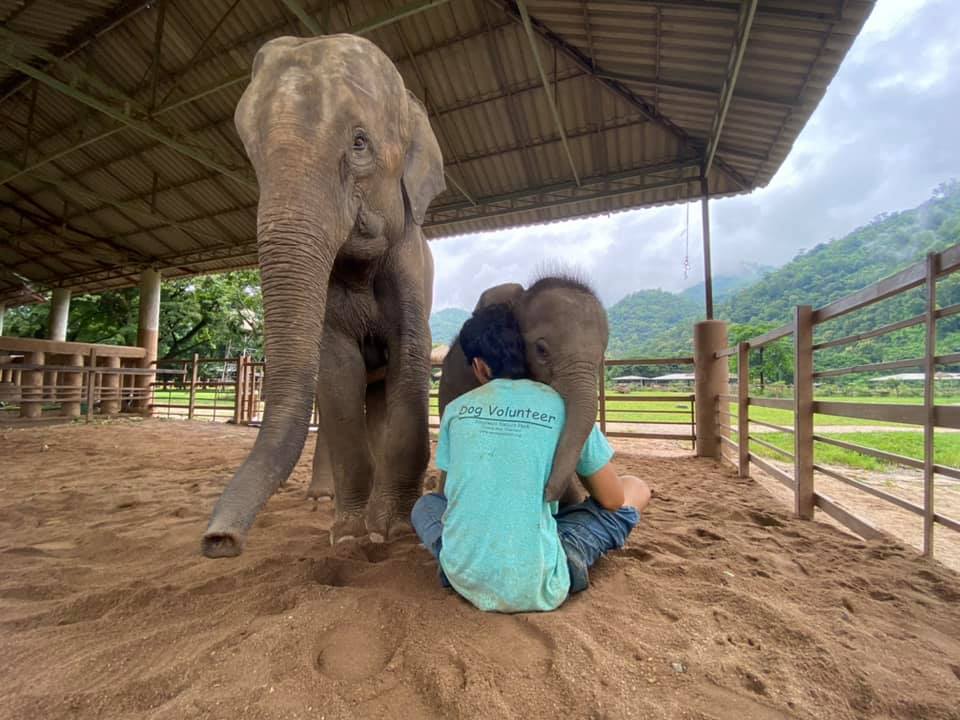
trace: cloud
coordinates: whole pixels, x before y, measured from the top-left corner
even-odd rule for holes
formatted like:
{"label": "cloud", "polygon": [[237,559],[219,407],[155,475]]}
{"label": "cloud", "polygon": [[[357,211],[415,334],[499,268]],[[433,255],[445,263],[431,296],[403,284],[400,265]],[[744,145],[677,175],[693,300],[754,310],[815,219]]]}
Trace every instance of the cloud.
{"label": "cloud", "polygon": [[[714,274],[735,273],[745,261],[780,266],[800,251],[845,234],[881,213],[912,207],[927,199],[936,186],[950,177],[960,177],[960,144],[956,137],[960,105],[960,3],[952,0],[880,0],[818,108],[795,143],[794,149],[768,186],[751,194],[712,202],[712,253]],[[431,244],[436,260],[435,307],[472,307],[483,289],[502,282],[527,282],[544,263],[557,262],[578,266],[598,288],[605,303],[611,304],[632,291],[644,288],[682,289],[703,279],[699,204],[691,206],[689,242],[690,273],[684,278],[686,207],[672,206],[500,232],[443,239]]]}

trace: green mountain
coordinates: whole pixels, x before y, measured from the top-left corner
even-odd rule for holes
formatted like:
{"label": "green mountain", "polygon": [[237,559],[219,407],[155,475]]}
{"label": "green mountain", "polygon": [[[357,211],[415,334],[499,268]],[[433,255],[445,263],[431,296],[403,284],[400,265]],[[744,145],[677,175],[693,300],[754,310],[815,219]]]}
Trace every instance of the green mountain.
{"label": "green mountain", "polygon": [[[960,182],[953,181],[939,187],[930,200],[911,210],[882,215],[844,237],[824,243],[797,255],[792,261],[721,297],[718,292],[717,317],[731,321],[731,340],[746,338],[790,321],[797,304],[809,304],[818,307],[856,291],[898,271],[932,253],[960,242]],[[657,291],[653,294],[635,293],[611,308],[611,356],[667,357],[692,353],[691,324],[702,316],[702,286],[674,295]],[[817,368],[825,368],[918,357],[922,355],[923,327],[913,327],[877,339],[817,353]],[[816,340],[827,340],[871,329],[921,313],[925,304],[923,287],[819,326]],[[938,322],[938,354],[960,351],[960,318],[955,316]],[[941,307],[960,302],[960,278],[954,277],[939,282],[938,303]],[[791,370],[784,366],[773,379],[791,379]],[[689,295],[697,296],[695,311],[690,312]]]}
{"label": "green mountain", "polygon": [[[740,289],[747,287],[756,282],[775,268],[755,263],[742,263],[740,268],[736,274],[726,275],[718,275],[713,278],[713,294],[715,303],[721,301]],[[705,296],[704,289],[703,281],[685,289],[679,294],[703,306]]]}
{"label": "green mountain", "polygon": [[470,316],[470,312],[459,308],[447,308],[431,314],[430,319],[430,326],[433,344],[448,344],[459,332],[464,323]]}

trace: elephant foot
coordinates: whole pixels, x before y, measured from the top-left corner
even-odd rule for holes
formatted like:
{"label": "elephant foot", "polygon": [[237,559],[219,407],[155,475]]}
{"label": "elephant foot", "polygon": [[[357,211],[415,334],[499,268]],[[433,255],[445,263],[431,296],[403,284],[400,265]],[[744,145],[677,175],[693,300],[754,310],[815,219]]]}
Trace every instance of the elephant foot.
{"label": "elephant foot", "polygon": [[338,513],[337,517],[330,532],[331,546],[342,542],[365,537],[367,533],[363,513]]}
{"label": "elephant foot", "polygon": [[415,532],[410,521],[410,512],[413,507],[400,506],[397,502],[382,500],[371,500],[368,506],[366,518],[366,528],[373,543],[381,543],[392,540]]}
{"label": "elephant foot", "polygon": [[326,477],[314,477],[309,486],[306,494],[307,498],[318,499],[334,499],[334,487],[332,478]]}
{"label": "elephant foot", "polygon": [[231,532],[208,532],[203,536],[201,548],[203,555],[209,558],[216,558],[235,557],[240,555],[242,551],[242,538]]}

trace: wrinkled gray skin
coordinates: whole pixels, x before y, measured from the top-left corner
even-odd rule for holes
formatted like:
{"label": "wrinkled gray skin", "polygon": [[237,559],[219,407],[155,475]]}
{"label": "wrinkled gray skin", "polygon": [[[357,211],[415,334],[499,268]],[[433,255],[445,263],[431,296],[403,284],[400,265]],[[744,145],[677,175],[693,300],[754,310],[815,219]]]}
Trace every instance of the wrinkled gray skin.
{"label": "wrinkled gray skin", "polygon": [[332,540],[368,534],[378,540],[409,528],[408,519],[429,458],[428,399],[430,338],[429,321],[434,263],[420,228],[430,201],[444,189],[442,156],[422,105],[408,91],[390,59],[369,41],[345,34],[313,39],[279,38],[264,44],[254,60],[252,80],[236,108],[235,123],[259,181],[258,246],[265,317],[266,395],[269,400],[256,444],[217,502],[201,545],[207,557],[237,556],[259,509],[289,475],[305,444],[315,387],[321,418],[313,487],[335,497],[336,520]]}
{"label": "wrinkled gray skin", "polygon": [[[546,499],[573,503],[579,499],[579,487],[571,482],[584,444],[596,421],[598,402],[598,380],[608,340],[608,322],[606,313],[597,297],[584,286],[566,279],[548,277],[537,282],[526,291],[520,284],[505,284],[488,289],[481,295],[474,312],[491,304],[504,303],[512,306],[524,338],[528,365],[532,379],[551,385],[564,399],[566,420],[557,448],[546,492]],[[449,402],[479,385],[458,343],[455,339],[443,363],[439,392],[439,408],[441,415]]]}

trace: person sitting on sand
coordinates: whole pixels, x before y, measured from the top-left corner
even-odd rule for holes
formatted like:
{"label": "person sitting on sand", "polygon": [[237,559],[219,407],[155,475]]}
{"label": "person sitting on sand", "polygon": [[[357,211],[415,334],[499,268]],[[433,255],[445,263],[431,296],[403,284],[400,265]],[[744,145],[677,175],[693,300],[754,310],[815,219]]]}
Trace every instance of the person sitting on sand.
{"label": "person sitting on sand", "polygon": [[441,423],[435,463],[442,472],[439,492],[422,495],[412,510],[412,523],[420,539],[439,561],[442,580],[481,610],[505,612],[548,611],[557,608],[569,594],[588,588],[588,568],[605,552],[622,547],[652,495],[646,483],[634,476],[619,477],[610,462],[614,451],[596,425],[586,441],[576,471],[591,496],[584,502],[559,509],[543,497],[565,416],[562,397],[549,386],[527,379],[524,343],[515,315],[507,305],[493,305],[479,311],[464,324],[458,340],[481,386],[447,405]]}

